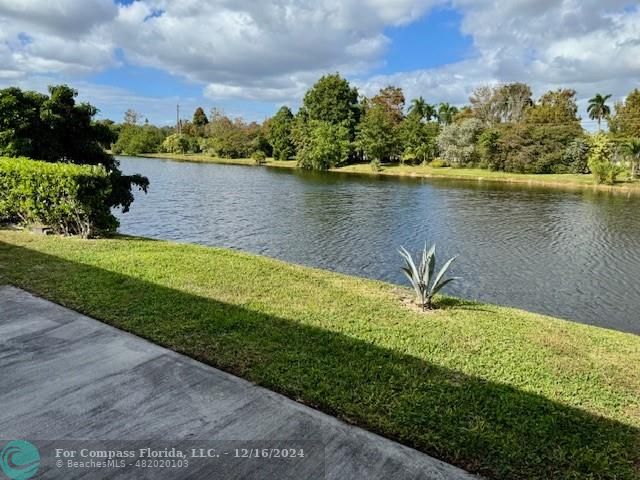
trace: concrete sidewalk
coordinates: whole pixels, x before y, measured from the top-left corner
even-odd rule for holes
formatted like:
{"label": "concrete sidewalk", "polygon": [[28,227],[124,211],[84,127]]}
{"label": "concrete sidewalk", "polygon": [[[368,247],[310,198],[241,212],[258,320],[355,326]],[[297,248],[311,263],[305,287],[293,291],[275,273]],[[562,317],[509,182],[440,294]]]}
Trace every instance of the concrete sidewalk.
{"label": "concrete sidewalk", "polygon": [[[475,479],[479,478],[417,451],[345,423],[265,389],[12,287],[0,287],[0,450],[8,440],[26,439],[38,447],[42,458],[38,478],[108,478],[131,479],[145,478],[304,479]],[[52,456],[54,447],[82,448],[83,443],[71,439],[106,442],[112,447],[141,441],[180,445],[212,447],[225,455],[231,446],[277,449],[281,446],[307,448],[308,454],[298,461],[277,459],[192,460],[190,468],[139,469],[126,467],[113,470],[58,469]]]}

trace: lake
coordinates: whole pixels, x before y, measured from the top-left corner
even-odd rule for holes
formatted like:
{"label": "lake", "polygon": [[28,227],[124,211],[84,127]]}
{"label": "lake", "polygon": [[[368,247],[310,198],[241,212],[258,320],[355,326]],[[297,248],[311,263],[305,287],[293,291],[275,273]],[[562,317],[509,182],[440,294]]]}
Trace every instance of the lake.
{"label": "lake", "polygon": [[169,160],[120,157],[123,172],[148,175],[151,185],[148,195],[138,194],[129,214],[118,214],[121,233],[245,250],[292,262],[405,285],[406,281],[400,269],[403,262],[396,250],[402,245],[414,253],[426,243],[437,243],[438,265],[453,255],[459,255],[450,273],[463,279],[450,285],[446,293],[470,299],[518,307],[584,323],[640,334],[640,197],[590,191],[574,192],[486,182],[359,176],[344,174],[303,172],[276,168],[174,162]]}

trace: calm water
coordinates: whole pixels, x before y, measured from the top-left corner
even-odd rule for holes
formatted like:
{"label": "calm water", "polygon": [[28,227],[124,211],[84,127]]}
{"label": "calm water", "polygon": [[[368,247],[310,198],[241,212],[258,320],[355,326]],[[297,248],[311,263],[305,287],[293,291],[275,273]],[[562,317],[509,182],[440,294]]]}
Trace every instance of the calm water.
{"label": "calm water", "polygon": [[451,284],[448,293],[467,298],[515,306],[599,326],[640,333],[640,198],[589,192],[576,193],[472,182],[383,179],[332,174],[314,174],[267,168],[185,163],[151,159],[121,158],[123,170],[128,173],[139,172],[148,176],[152,184],[148,195],[139,194],[129,214],[120,215],[122,233],[246,250],[294,262],[404,284],[397,248],[402,245],[414,252],[427,241],[437,243],[440,262],[452,255],[460,255],[451,272],[464,280]]}

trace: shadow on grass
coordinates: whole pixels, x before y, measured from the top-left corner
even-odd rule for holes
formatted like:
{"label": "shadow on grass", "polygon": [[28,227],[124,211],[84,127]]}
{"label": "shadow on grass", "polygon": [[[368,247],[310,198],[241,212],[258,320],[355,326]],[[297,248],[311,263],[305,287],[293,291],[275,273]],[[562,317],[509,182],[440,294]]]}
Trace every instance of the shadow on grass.
{"label": "shadow on grass", "polygon": [[[585,478],[633,479],[640,475],[639,431],[631,426],[597,416],[503,384],[489,382],[345,335],[304,325],[294,320],[274,317],[252,310],[157,285],[132,277],[0,242],[0,270],[9,282],[115,326],[304,402],[346,420],[400,441],[446,461],[489,477],[507,479]],[[447,301],[447,309],[466,304]]]}

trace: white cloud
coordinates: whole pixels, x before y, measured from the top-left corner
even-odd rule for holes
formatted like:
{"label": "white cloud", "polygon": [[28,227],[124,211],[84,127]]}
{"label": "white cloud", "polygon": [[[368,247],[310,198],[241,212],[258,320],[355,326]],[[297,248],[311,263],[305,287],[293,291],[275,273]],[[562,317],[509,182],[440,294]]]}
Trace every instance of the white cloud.
{"label": "white cloud", "polygon": [[[0,0],[0,84],[7,84],[36,75],[70,76],[99,71],[116,64],[115,49],[121,49],[131,64],[158,68],[202,86],[204,96],[213,99],[236,99],[293,103],[323,73],[341,71],[370,94],[389,83],[404,87],[408,97],[422,95],[431,101],[465,102],[473,87],[483,83],[525,81],[532,85],[536,94],[559,85],[577,89],[581,100],[599,91],[621,97],[640,83],[640,11],[626,0],[361,0],[209,0],[140,0],[126,6],[103,0]],[[370,72],[383,61],[390,39],[384,34],[387,27],[407,24],[424,16],[434,5],[457,8],[462,17],[461,32],[473,39],[473,56],[463,61],[430,69],[371,77]]]}
{"label": "white cloud", "polygon": [[36,29],[40,32],[60,35],[68,38],[72,36],[85,34],[92,30],[95,26],[111,22],[117,14],[119,8],[110,0],[0,0],[0,18],[10,18],[30,29]]}
{"label": "white cloud", "polygon": [[531,84],[537,96],[550,89],[562,87],[572,88],[577,91],[582,115],[586,119],[586,100],[597,92],[612,93],[617,100],[634,88],[640,87],[640,11],[637,7],[625,8],[629,2],[617,0],[600,1],[592,0],[512,0],[508,2],[497,0],[453,0],[454,5],[463,12],[462,32],[472,37],[476,54],[472,59],[436,68],[365,79],[358,82],[369,93],[390,82],[404,87],[409,97],[423,95],[431,101],[445,101],[458,104],[466,103],[473,86],[489,83],[523,81]]}

